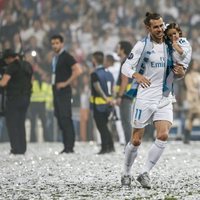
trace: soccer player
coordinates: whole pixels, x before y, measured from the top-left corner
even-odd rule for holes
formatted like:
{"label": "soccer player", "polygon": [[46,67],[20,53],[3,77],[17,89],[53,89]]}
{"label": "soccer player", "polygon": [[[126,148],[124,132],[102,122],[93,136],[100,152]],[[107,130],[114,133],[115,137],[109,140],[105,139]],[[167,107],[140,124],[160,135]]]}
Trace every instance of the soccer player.
{"label": "soccer player", "polygon": [[142,40],[137,42],[122,67],[122,73],[127,76],[133,79],[135,87],[137,91],[132,117],[132,122],[133,130],[130,142],[127,145],[125,149],[125,155],[124,166],[121,179],[122,186],[131,186],[131,168],[137,156],[138,151],[144,131],[145,126],[150,123],[153,122],[156,132],[156,138],[148,153],[147,159],[141,172],[137,179],[144,188],[151,188],[149,173],[150,171],[156,164],[163,152],[166,146],[169,130],[172,124],[173,118],[173,108],[171,103],[159,109],[157,107],[163,95],[163,88],[167,74],[165,70],[169,69],[173,70],[175,76],[180,78],[184,76],[185,72],[182,65],[178,64],[178,63],[171,67],[168,61],[172,56],[169,51],[170,46],[165,43],[164,36],[164,25],[162,17],[156,13],[146,13],[146,18],[143,20],[149,34]]}

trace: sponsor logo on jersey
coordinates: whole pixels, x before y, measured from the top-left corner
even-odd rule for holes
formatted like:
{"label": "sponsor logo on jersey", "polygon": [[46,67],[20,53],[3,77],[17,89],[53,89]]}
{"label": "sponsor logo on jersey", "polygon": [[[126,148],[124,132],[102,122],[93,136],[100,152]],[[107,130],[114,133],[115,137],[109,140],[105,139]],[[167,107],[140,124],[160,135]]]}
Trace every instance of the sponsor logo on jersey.
{"label": "sponsor logo on jersey", "polygon": [[151,62],[151,67],[154,68],[158,68],[165,67],[165,63],[163,62]]}
{"label": "sponsor logo on jersey", "polygon": [[133,53],[130,53],[128,57],[129,60],[133,58],[134,57]]}
{"label": "sponsor logo on jersey", "polygon": [[182,38],[179,40],[180,45],[181,44],[187,43],[186,42],[186,40]]}

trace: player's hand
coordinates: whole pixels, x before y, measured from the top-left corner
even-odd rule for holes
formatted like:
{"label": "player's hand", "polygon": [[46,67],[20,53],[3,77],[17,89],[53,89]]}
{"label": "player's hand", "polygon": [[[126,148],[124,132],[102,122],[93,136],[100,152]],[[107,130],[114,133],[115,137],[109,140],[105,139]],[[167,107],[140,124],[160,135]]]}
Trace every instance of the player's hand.
{"label": "player's hand", "polygon": [[150,86],[151,84],[150,80],[145,77],[142,75],[138,73],[134,73],[133,76],[140,85],[144,88],[146,88]]}
{"label": "player's hand", "polygon": [[184,77],[185,73],[185,71],[183,67],[183,65],[176,63],[174,66],[173,71],[175,75],[177,78],[181,78]]}

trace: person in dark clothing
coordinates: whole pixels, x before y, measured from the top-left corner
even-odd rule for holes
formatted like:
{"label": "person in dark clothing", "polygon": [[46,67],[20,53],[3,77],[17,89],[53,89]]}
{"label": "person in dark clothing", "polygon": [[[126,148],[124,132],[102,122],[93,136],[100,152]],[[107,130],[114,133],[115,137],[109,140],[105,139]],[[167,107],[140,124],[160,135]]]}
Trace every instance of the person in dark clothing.
{"label": "person in dark clothing", "polygon": [[112,109],[113,102],[112,97],[112,93],[113,89],[114,79],[111,73],[103,66],[104,58],[104,54],[101,52],[96,52],[94,53],[93,54],[92,61],[95,68],[95,70],[91,75],[91,90],[92,94],[90,99],[91,107],[93,110],[93,114],[96,125],[98,130],[99,130],[101,138],[101,149],[99,153],[97,154],[100,154],[109,153],[114,151],[114,146],[112,136],[110,131],[108,128],[108,120],[110,113]]}
{"label": "person in dark clothing", "polygon": [[[5,88],[0,87],[0,116],[4,116],[5,114]],[[0,67],[0,79],[2,79],[4,72],[5,74],[6,64],[3,58],[2,59],[2,54],[1,52]]]}
{"label": "person in dark clothing", "polygon": [[63,141],[64,145],[64,149],[60,153],[74,153],[75,133],[72,118],[72,107],[71,103],[72,93],[70,84],[82,73],[82,69],[80,65],[76,61],[69,53],[65,51],[63,37],[60,35],[55,35],[51,37],[51,45],[53,50],[55,54],[52,60],[52,85],[53,89],[54,107],[54,112],[58,122],[58,124],[62,132]]}
{"label": "person in dark clothing", "polygon": [[24,154],[26,151],[26,139],[25,122],[25,118],[28,107],[30,102],[30,98],[32,85],[31,80],[33,71],[32,70],[32,66],[27,61],[21,60],[17,54],[11,49],[7,49],[4,51],[3,58],[7,66],[4,74],[0,82],[0,87],[6,87],[6,108],[5,112],[6,124],[10,140],[11,148],[10,154]]}
{"label": "person in dark clothing", "polygon": [[[130,137],[132,132],[131,119],[131,109],[133,100],[134,99],[127,95],[126,96],[126,92],[130,89],[132,81],[132,79],[127,77],[123,74],[121,73],[121,69],[120,67],[120,71],[117,83],[116,91],[117,93],[116,102],[118,106],[119,104],[120,109],[120,113],[122,124],[124,131],[126,144],[130,141]],[[131,51],[132,47],[132,45],[130,42],[126,41],[120,41],[117,46],[117,53],[121,60],[121,67],[125,61],[127,57]]]}

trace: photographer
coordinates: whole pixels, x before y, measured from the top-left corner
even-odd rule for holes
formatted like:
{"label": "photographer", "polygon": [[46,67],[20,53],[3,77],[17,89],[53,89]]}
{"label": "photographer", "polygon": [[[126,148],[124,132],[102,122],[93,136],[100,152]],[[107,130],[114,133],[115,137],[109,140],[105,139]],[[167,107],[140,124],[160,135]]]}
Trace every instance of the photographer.
{"label": "photographer", "polygon": [[31,65],[27,62],[23,60],[11,49],[6,49],[3,54],[3,58],[7,66],[2,78],[0,81],[0,87],[5,87],[6,91],[6,108],[5,112],[6,124],[8,130],[8,134],[10,139],[11,149],[10,154],[24,154],[26,151],[26,142],[25,121],[25,117],[30,101],[31,90],[32,86],[31,82],[32,74],[32,69]]}

